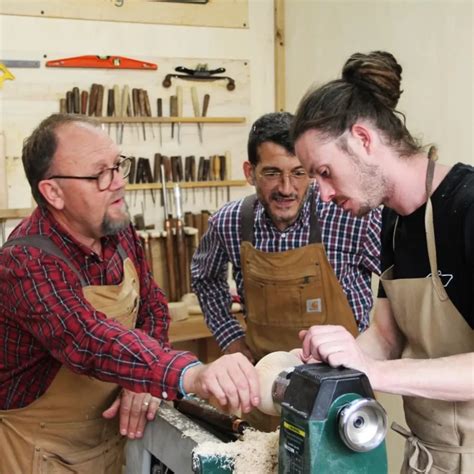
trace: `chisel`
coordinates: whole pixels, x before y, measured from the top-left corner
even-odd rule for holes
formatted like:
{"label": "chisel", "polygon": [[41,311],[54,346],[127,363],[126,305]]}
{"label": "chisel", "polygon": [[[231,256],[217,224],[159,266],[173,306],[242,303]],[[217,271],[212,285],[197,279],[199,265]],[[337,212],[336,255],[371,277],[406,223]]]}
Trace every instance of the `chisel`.
{"label": "chisel", "polygon": [[[113,87],[114,97],[114,114],[112,114],[116,117],[121,117],[122,115],[122,111],[121,107],[122,105],[120,89],[119,85],[115,84]],[[116,130],[116,143],[121,143],[120,141],[119,124],[117,123],[115,124]]]}
{"label": "chisel", "polygon": [[[162,100],[163,99],[159,98],[157,100],[157,117],[161,118],[163,115]],[[160,121],[158,124],[159,128],[160,146],[164,145],[163,144],[162,133],[162,124]]]}
{"label": "chisel", "polygon": [[[177,97],[173,95],[171,96],[170,97],[170,117],[176,117],[177,115]],[[173,121],[171,124],[171,139],[175,138],[174,137],[174,134],[175,124]]]}
{"label": "chisel", "polygon": [[[191,86],[191,95],[193,108],[194,116],[196,117],[200,117],[200,112],[199,101],[197,92],[197,88],[193,86],[192,88]],[[198,134],[200,143],[203,143],[202,129],[202,125],[201,123],[197,123]]]}
{"label": "chisel", "polygon": [[[183,95],[182,86],[178,86],[176,87],[177,107],[177,116],[182,118],[183,114]],[[178,144],[182,143],[181,142],[181,124],[182,123],[178,122]]]}
{"label": "chisel", "polygon": [[87,113],[88,98],[89,94],[87,91],[83,90],[81,93],[81,114],[86,115]]}

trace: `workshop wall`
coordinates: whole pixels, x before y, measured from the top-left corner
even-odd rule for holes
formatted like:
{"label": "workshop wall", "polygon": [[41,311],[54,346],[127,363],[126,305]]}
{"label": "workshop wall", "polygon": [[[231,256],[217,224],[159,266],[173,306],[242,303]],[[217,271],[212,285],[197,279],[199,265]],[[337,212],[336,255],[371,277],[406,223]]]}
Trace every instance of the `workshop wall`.
{"label": "workshop wall", "polygon": [[[204,124],[204,144],[199,144],[196,124],[182,124],[182,146],[169,140],[170,124],[163,124],[163,134],[166,138],[161,151],[158,136],[158,126],[154,125],[155,140],[143,141],[138,134],[138,127],[128,127],[123,146],[125,153],[152,158],[156,152],[168,155],[206,155],[230,153],[231,160],[230,177],[234,180],[243,180],[242,163],[245,159],[246,140],[250,124],[261,114],[273,110],[274,95],[273,48],[273,1],[259,0],[248,5],[248,28],[217,28],[67,19],[37,18],[25,16],[0,15],[0,24],[2,32],[1,57],[7,59],[41,60],[41,69],[12,69],[17,79],[5,82],[0,92],[0,111],[6,168],[8,207],[31,207],[29,187],[23,173],[20,159],[22,142],[40,120],[50,114],[59,110],[59,100],[74,84],[85,90],[94,82],[103,83],[107,86],[132,82],[149,90],[153,113],[156,114],[156,97],[163,96],[163,113],[168,116],[168,97],[177,88],[174,81],[169,92],[160,85],[170,66],[180,65],[193,66],[199,63],[208,63],[210,68],[224,66],[230,74],[235,73],[236,87],[232,92],[226,91],[225,84],[209,83],[204,87],[199,83],[181,82],[185,96],[184,115],[193,116],[190,87],[196,85],[201,103],[205,92],[211,95],[208,116],[231,117],[244,117],[244,123]],[[45,60],[85,55],[86,54],[109,55],[113,54],[158,63],[158,71],[106,71],[105,70],[44,68]],[[193,203],[189,195],[185,196],[193,209],[204,208],[211,212],[229,198],[234,199],[249,193],[252,189],[248,186],[231,188],[217,193],[206,188],[193,194]],[[153,205],[150,192],[146,192],[145,222],[161,225],[163,211],[159,204]],[[140,211],[144,193],[128,192],[132,212]],[[10,220],[6,229],[8,234],[15,222]],[[110,136],[116,135],[113,124]],[[147,126],[148,138],[152,127]]]}
{"label": "workshop wall", "polygon": [[[473,3],[469,0],[394,1],[390,0],[338,0],[290,0],[287,4],[285,19],[286,37],[286,103],[288,111],[294,111],[304,92],[313,84],[320,84],[339,77],[345,60],[354,52],[367,52],[375,50],[387,50],[393,53],[403,68],[402,87],[404,91],[397,108],[406,115],[408,129],[425,144],[436,143],[439,148],[440,162],[454,164],[459,161],[474,164],[473,148],[474,132],[473,112],[474,108],[474,80]],[[389,429],[387,441],[390,474],[398,472],[403,458],[404,439]],[[401,397],[378,393],[377,397],[388,412],[389,420],[403,424],[404,418]]]}
{"label": "workshop wall", "polygon": [[354,52],[367,52],[375,50],[387,50],[393,53],[403,68],[402,83],[403,92],[397,108],[407,116],[407,128],[425,144],[436,143],[439,147],[439,160],[450,165],[460,161],[473,164],[474,124],[473,118],[474,102],[473,58],[474,52],[473,2],[469,0],[396,1],[388,0],[340,0],[336,2],[329,0],[290,0],[286,9],[286,55],[287,67],[286,86],[287,108],[291,111],[295,109],[304,92],[313,84],[320,84],[340,77],[342,67],[346,59]]}

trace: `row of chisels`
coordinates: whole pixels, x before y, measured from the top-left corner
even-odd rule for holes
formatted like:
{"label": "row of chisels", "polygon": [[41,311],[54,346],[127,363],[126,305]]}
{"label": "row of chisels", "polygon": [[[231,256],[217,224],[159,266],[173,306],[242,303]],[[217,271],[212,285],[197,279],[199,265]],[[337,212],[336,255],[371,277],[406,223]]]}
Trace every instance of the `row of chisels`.
{"label": "row of chisels", "polygon": [[[140,122],[140,117],[152,118],[154,116],[148,92],[144,89],[138,88],[131,88],[126,85],[122,87],[115,85],[106,91],[104,85],[95,83],[91,85],[90,91],[81,90],[77,86],[66,92],[66,96],[60,99],[60,113],[82,114],[97,117],[104,117],[104,103],[106,103],[105,117],[128,118],[136,118],[135,124],[141,125],[143,140],[147,141],[147,134],[146,123],[150,126],[151,137],[155,138],[153,123],[149,122]],[[194,117],[206,117],[208,112],[210,97],[209,93],[204,95],[201,108],[196,87],[191,87],[191,95]],[[176,93],[169,97],[169,117],[183,117],[183,90],[181,86],[176,86]],[[177,138],[178,143],[181,144],[181,124],[178,120],[177,124],[171,122],[171,139]],[[123,141],[123,137],[125,121],[116,124],[116,140],[120,145]],[[159,97],[156,100],[156,118],[163,118],[163,99]],[[203,123],[197,123],[199,141],[203,144]],[[163,142],[162,123],[158,121],[158,129],[161,146]]]}

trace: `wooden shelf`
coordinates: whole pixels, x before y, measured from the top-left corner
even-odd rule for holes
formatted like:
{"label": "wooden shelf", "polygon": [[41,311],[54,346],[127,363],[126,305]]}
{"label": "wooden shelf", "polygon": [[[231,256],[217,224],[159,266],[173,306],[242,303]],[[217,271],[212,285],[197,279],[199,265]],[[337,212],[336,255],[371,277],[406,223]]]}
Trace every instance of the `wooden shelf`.
{"label": "wooden shelf", "polygon": [[19,208],[17,209],[0,209],[0,220],[15,219],[20,219],[28,216],[32,213],[34,209],[30,208]]}
{"label": "wooden shelf", "polygon": [[93,117],[102,123],[119,124],[134,124],[149,123],[153,124],[168,123],[201,123],[205,124],[228,123],[246,123],[246,117],[142,117],[144,116],[136,117],[128,117]]}
{"label": "wooden shelf", "polygon": [[[214,181],[192,182],[179,182],[180,189],[201,188],[235,187],[241,187],[249,185],[246,180],[226,180],[224,181]],[[139,184],[128,184],[125,189],[129,191],[137,190],[162,189],[162,185],[159,183],[141,183]],[[173,189],[175,184],[174,182],[169,182],[165,185],[167,189]]]}

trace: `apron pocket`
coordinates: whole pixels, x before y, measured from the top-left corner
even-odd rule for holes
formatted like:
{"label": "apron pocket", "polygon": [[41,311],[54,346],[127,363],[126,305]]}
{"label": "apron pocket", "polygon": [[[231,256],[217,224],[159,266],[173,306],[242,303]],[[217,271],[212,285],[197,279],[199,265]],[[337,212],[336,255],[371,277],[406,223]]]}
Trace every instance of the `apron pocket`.
{"label": "apron pocket", "polygon": [[255,277],[247,280],[245,290],[245,300],[247,308],[247,318],[256,324],[275,327],[303,329],[315,324],[324,324],[327,316],[323,293],[323,289],[320,278],[314,274],[298,278],[283,280],[272,280]]}

